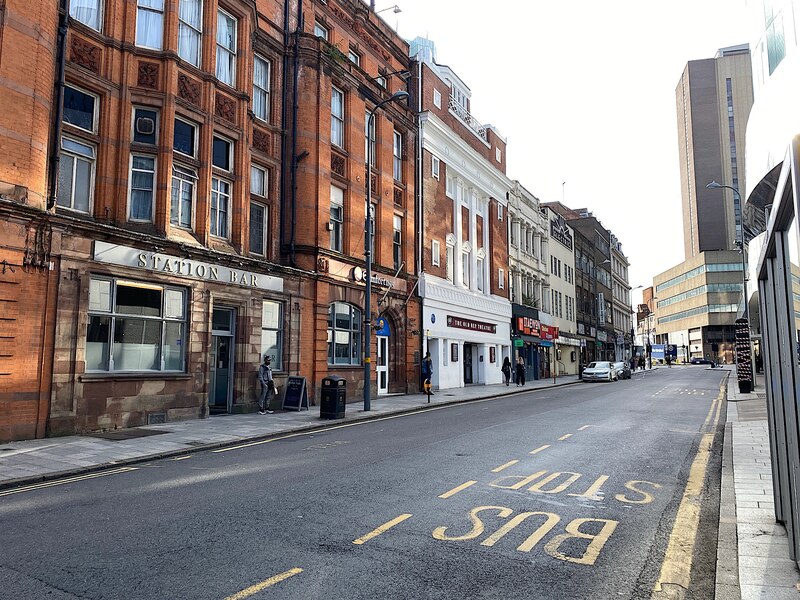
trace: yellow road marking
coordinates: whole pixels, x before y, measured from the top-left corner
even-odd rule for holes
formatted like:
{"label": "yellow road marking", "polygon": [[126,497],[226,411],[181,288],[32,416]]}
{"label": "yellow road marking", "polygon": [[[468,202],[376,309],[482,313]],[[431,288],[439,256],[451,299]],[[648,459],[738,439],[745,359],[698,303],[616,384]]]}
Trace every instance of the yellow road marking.
{"label": "yellow road marking", "polygon": [[401,514],[401,515],[389,521],[363,536],[353,541],[352,544],[361,545],[373,538],[383,533],[391,528],[413,516],[412,514]]}
{"label": "yellow road marking", "polygon": [[57,486],[80,481],[116,474],[138,470],[136,467],[123,467],[106,471],[71,477],[59,480],[39,483],[0,492],[0,496],[5,496],[18,493]]}
{"label": "yellow road marking", "polygon": [[519,460],[512,460],[496,468],[491,470],[491,472],[496,473],[501,471],[519,462]]}
{"label": "yellow road marking", "polygon": [[241,600],[293,576],[303,572],[303,569],[297,568],[292,568],[292,569],[274,576],[259,583],[249,587],[233,595],[227,597],[225,600]]}
{"label": "yellow road marking", "polygon": [[533,455],[550,447],[550,445],[544,445],[534,450],[529,452],[529,454]]}
{"label": "yellow road marking", "polygon": [[466,489],[477,483],[477,481],[468,481],[462,484],[439,496],[442,499],[446,499],[465,489]]}
{"label": "yellow road marking", "polygon": [[559,440],[557,441],[563,441],[567,439],[573,435],[573,434],[569,433],[571,434],[566,434],[557,439]]}
{"label": "yellow road marking", "polygon": [[707,425],[714,415],[713,429],[708,433],[704,433],[692,464],[687,482],[670,537],[658,580],[653,590],[652,598],[673,597],[683,598],[689,588],[693,554],[699,521],[703,487],[716,429],[720,416],[720,410],[723,394],[721,389],[719,396],[712,402],[706,421]]}
{"label": "yellow road marking", "polygon": [[589,425],[585,425],[579,428],[578,427],[578,431],[582,431],[585,430],[591,426]]}

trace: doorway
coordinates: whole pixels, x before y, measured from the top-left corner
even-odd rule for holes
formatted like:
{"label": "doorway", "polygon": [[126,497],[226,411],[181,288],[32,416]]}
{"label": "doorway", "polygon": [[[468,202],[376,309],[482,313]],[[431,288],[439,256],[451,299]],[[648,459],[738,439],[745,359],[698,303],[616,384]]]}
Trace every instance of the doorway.
{"label": "doorway", "polygon": [[463,350],[464,385],[473,384],[473,344],[469,343],[464,343]]}
{"label": "doorway", "polygon": [[377,391],[378,395],[388,394],[388,384],[389,372],[388,374],[389,336],[377,335],[377,364],[376,368],[378,387]]}
{"label": "doorway", "polygon": [[209,409],[211,413],[230,413],[233,397],[234,361],[234,342],[236,314],[236,310],[232,308],[214,307],[212,321],[212,338],[210,362],[211,370],[211,383],[209,393]]}

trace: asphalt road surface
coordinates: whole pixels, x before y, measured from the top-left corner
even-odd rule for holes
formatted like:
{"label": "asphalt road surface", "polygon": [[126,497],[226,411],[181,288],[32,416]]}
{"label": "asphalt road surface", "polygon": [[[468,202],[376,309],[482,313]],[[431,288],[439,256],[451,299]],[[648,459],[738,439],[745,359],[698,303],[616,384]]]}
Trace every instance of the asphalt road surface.
{"label": "asphalt road surface", "polygon": [[650,598],[675,586],[688,588],[688,598],[713,598],[724,402],[719,401],[721,374],[701,366],[656,370],[622,382],[582,384],[445,407],[372,421],[225,450],[186,455],[44,488],[0,492],[0,598],[26,598],[359,599],[441,598],[558,599]]}

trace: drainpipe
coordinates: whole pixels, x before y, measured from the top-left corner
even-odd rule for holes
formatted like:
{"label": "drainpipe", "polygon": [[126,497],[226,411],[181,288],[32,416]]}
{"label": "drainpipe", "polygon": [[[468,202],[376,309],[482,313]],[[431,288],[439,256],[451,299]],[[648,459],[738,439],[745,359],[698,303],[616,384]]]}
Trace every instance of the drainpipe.
{"label": "drainpipe", "polygon": [[[424,127],[421,120],[422,108],[422,81],[423,73],[422,62],[417,58],[415,62],[417,67],[417,112],[416,116],[418,128],[417,147],[417,162],[415,187],[417,191],[417,204],[416,208],[417,222],[417,286],[423,274],[424,226],[424,216],[423,212],[424,202],[423,171],[422,165],[423,161]],[[425,355],[428,345],[425,326],[424,313],[421,306],[420,331],[421,360]]]}
{"label": "drainpipe", "polygon": [[[290,14],[290,4],[291,0],[284,0],[284,27],[283,34],[284,48],[282,64],[281,107],[281,163],[283,166],[286,156],[287,140],[286,127],[288,118],[287,114],[288,110],[288,81],[289,61],[288,52],[290,32],[289,18]],[[282,175],[280,179],[280,217],[281,225],[279,229],[280,243],[280,252],[283,252],[285,242],[284,237],[284,232],[285,228],[282,226],[286,212],[286,197],[287,193],[286,176],[286,169],[282,168]]]}
{"label": "drainpipe", "polygon": [[297,154],[297,118],[299,106],[298,97],[299,69],[299,40],[303,27],[303,0],[299,0],[297,12],[297,25],[294,36],[293,78],[292,85],[292,128],[291,151],[291,222],[290,245],[290,266],[296,266],[295,244],[296,228],[297,170],[298,159]]}
{"label": "drainpipe", "polygon": [[50,194],[46,206],[47,210],[53,209],[57,203],[58,189],[58,177],[60,162],[60,141],[62,128],[63,108],[63,95],[65,83],[65,68],[67,35],[69,20],[69,0],[60,0],[56,55],[56,74],[53,98],[55,105],[55,110],[52,124],[50,146],[49,184]]}

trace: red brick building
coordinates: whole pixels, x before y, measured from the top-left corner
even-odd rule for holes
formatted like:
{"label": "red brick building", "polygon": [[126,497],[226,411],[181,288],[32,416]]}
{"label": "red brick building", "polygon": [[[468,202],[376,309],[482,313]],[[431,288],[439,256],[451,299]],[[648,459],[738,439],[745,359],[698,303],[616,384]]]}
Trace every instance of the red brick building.
{"label": "red brick building", "polygon": [[[255,373],[263,355],[270,354],[280,387],[288,375],[304,376],[313,402],[322,377],[335,372],[349,378],[348,399],[361,399],[364,286],[355,267],[364,265],[365,113],[406,83],[397,73],[408,70],[407,45],[361,1],[198,0],[131,2],[120,0],[72,0],[68,7],[8,0],[0,8],[0,104],[0,142],[8,158],[0,168],[0,441],[255,410]],[[377,392],[416,390],[419,307],[415,298],[414,185],[415,124],[409,106],[392,103],[375,115],[373,189],[376,224],[373,297]]]}

